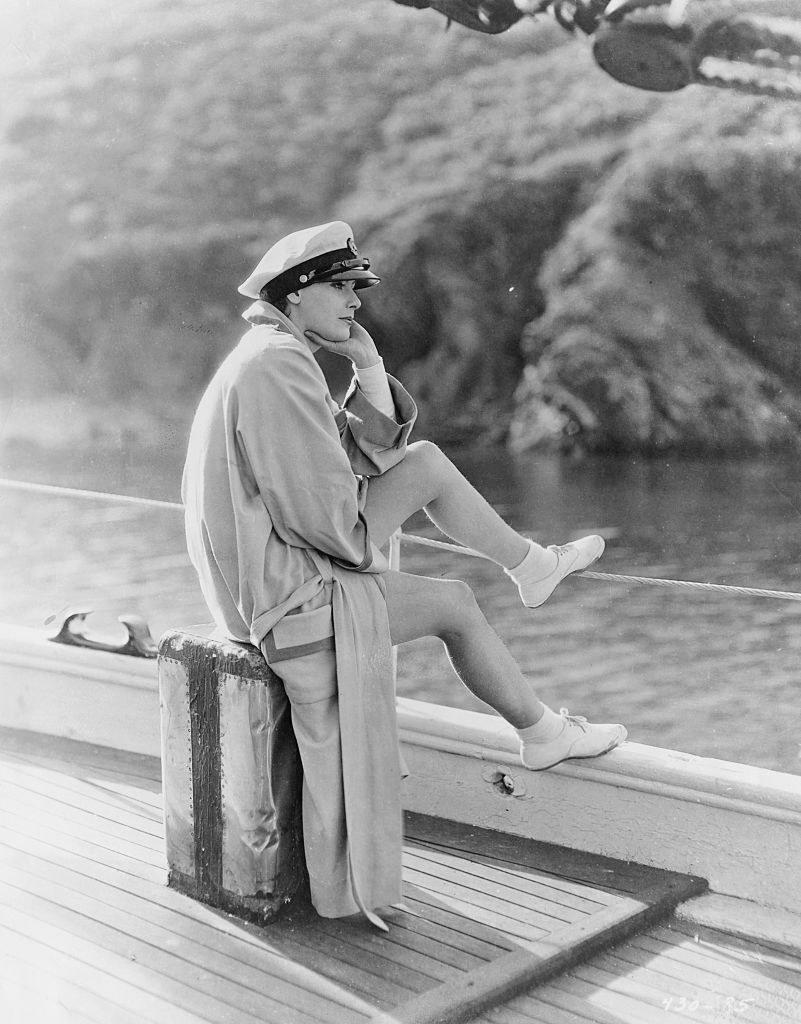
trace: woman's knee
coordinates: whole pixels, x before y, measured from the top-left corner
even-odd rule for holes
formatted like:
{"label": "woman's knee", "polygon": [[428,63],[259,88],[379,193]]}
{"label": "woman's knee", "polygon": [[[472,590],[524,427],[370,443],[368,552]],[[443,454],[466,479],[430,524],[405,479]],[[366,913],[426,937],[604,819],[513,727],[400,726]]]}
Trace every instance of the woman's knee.
{"label": "woman's knee", "polygon": [[393,643],[399,643],[425,636],[436,636],[445,640],[471,628],[475,625],[475,615],[482,615],[471,588],[461,581],[434,579],[390,571],[384,575],[387,598],[387,607]]}
{"label": "woman's knee", "polygon": [[460,580],[444,580],[440,582],[442,587],[441,598],[439,605],[440,611],[438,635],[443,639],[456,635],[472,625],[476,616],[481,614],[474,592],[468,584]]}
{"label": "woman's knee", "polygon": [[409,443],[404,460],[410,460],[416,470],[436,474],[440,473],[443,467],[450,464],[450,460],[434,442],[425,439]]}

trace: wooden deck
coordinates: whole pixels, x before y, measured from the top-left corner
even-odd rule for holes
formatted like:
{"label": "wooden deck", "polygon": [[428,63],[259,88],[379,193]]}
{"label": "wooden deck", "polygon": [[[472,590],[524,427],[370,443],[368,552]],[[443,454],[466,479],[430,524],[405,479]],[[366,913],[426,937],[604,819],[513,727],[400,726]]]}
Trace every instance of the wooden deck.
{"label": "wooden deck", "polygon": [[567,970],[555,980],[475,1017],[476,1024],[673,1024],[683,1020],[703,1024],[796,1024],[801,1018],[801,950],[794,953],[750,940],[746,941],[706,928],[693,928],[671,920]]}
{"label": "wooden deck", "polygon": [[327,921],[303,911],[262,929],[190,900],[166,886],[159,764],[155,759],[67,741],[0,730],[0,1019],[4,1024],[82,1022],[137,1024],[344,1022],[367,1020],[422,1022],[476,1019],[496,1024],[664,1021],[685,1018],[708,1021],[751,1020],[769,1024],[801,1019],[797,988],[801,961],[709,931],[697,939],[683,926],[664,924],[675,904],[704,889],[700,880],[423,817],[408,816],[405,852],[405,905],[385,915],[391,927],[387,936],[361,920]]}

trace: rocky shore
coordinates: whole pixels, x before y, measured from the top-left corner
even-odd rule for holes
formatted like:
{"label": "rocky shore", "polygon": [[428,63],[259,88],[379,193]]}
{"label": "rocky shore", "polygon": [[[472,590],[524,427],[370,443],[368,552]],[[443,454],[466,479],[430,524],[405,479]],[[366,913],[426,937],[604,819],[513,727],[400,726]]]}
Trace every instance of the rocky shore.
{"label": "rocky shore", "polygon": [[[523,173],[435,199],[424,212],[394,214],[391,231],[377,230],[378,249],[386,248],[393,295],[377,292],[372,315],[391,340],[393,356],[423,403],[422,428],[442,437],[482,435],[520,450],[745,454],[801,448],[801,172],[801,119],[797,105],[693,93],[666,99],[627,94],[603,83],[608,95],[583,114],[581,127],[595,142],[584,146],[563,129],[553,151],[545,144]],[[514,115],[515,98],[498,111],[499,124]],[[587,86],[578,74],[570,84],[577,101]],[[409,359],[408,338],[418,346]]]}

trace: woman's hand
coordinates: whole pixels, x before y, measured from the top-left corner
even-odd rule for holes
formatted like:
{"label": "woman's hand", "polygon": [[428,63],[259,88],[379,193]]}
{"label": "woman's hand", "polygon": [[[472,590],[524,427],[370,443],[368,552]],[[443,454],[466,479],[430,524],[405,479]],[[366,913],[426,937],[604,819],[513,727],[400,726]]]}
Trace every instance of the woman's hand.
{"label": "woman's hand", "polygon": [[309,340],[330,352],[351,359],[357,369],[371,366],[377,363],[381,357],[371,336],[363,327],[354,321],[350,329],[350,338],[345,341],[332,341],[310,330],[306,331],[305,335]]}

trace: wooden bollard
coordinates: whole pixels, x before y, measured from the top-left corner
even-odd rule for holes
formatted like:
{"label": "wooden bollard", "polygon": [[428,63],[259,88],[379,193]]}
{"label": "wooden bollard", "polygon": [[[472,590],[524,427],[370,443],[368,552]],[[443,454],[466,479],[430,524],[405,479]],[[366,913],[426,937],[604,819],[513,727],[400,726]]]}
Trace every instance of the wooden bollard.
{"label": "wooden bollard", "polygon": [[160,640],[158,658],[161,717],[163,790],[169,885],[204,902],[261,923],[271,920],[288,902],[304,903],[307,887],[302,835],[301,802],[302,770],[291,722],[289,703],[282,684],[255,647],[210,638],[202,628],[195,631],[170,631]]}

